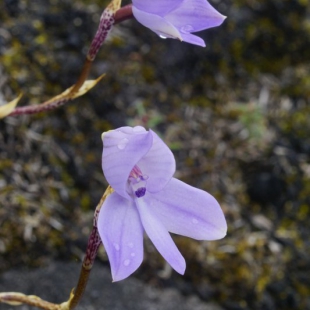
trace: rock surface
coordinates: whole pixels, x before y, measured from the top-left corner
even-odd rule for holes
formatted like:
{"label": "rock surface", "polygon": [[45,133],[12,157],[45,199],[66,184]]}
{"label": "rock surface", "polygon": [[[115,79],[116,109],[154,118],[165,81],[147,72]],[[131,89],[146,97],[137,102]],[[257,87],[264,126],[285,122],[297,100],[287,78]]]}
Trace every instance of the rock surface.
{"label": "rock surface", "polygon": [[[76,308],[79,310],[141,310],[172,310],[176,309],[181,310],[220,310],[223,309],[213,304],[204,303],[194,296],[183,297],[176,289],[171,288],[167,289],[158,289],[144,283],[139,280],[132,277],[117,283],[112,283],[109,270],[97,263],[92,270],[86,292],[79,307]],[[71,289],[77,281],[80,265],[76,263],[71,263],[55,262],[44,268],[32,269],[18,269],[7,271],[0,276],[0,291],[14,291],[37,296],[48,301],[58,303],[65,301],[68,297]],[[2,304],[0,310],[29,310],[35,308],[25,305],[16,307]]]}

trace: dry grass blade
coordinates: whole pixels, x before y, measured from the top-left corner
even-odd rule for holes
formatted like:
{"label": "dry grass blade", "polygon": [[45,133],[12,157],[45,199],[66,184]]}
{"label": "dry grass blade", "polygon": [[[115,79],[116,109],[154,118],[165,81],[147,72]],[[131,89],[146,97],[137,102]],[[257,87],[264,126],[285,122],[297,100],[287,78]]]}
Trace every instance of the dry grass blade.
{"label": "dry grass blade", "polygon": [[14,110],[22,96],[22,94],[19,95],[19,96],[12,101],[4,105],[0,106],[0,119],[4,118],[14,111]]}

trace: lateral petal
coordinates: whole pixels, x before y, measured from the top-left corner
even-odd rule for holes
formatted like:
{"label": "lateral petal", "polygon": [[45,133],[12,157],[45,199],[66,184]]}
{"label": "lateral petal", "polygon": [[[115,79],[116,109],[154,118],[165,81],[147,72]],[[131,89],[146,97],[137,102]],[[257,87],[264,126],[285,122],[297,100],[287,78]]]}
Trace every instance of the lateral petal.
{"label": "lateral petal", "polygon": [[153,243],[154,245],[167,262],[169,263],[174,270],[183,275],[185,271],[186,265],[185,261],[183,257],[176,246],[169,233],[160,220],[156,216],[153,208],[149,203],[147,199],[147,194],[142,198],[135,198],[136,203],[139,213],[142,224],[146,233]]}
{"label": "lateral petal", "polygon": [[108,256],[110,262],[113,281],[119,281],[128,277],[141,265],[143,258],[143,228],[136,208],[134,202],[123,198],[115,192],[107,197],[100,210],[97,223],[100,236]]}
{"label": "lateral petal", "polygon": [[157,192],[163,189],[171,179],[175,172],[176,166],[175,159],[173,154],[166,144],[162,141],[156,133],[151,130],[150,131],[153,137],[153,142],[152,146],[147,154],[143,157],[140,160],[137,164],[143,173],[149,177],[147,180],[146,187],[147,191],[152,192]]}
{"label": "lateral petal", "polygon": [[[181,35],[177,28],[174,25],[167,21],[162,17],[158,15],[150,13],[146,11],[141,10],[134,6],[133,5],[132,9],[134,17],[143,25],[148,28],[160,35],[171,38],[177,38],[181,40]],[[168,2],[170,1],[165,1]]]}
{"label": "lateral petal", "polygon": [[222,24],[226,17],[221,14],[214,8],[205,0],[184,0],[180,6],[166,15],[165,19],[176,27],[182,34],[182,28],[186,32],[195,32],[214,27],[218,26]]}
{"label": "lateral petal", "polygon": [[185,42],[196,45],[203,47],[207,46],[206,45],[204,41],[204,40],[197,36],[190,33],[182,33],[182,40]]}
{"label": "lateral petal", "polygon": [[103,134],[102,168],[105,176],[108,182],[115,191],[124,198],[131,199],[127,192],[127,181],[131,171],[136,164],[149,150],[152,146],[153,142],[153,136],[151,132],[147,132],[143,127],[138,126],[133,128],[129,127],[123,127],[116,130],[109,131]]}
{"label": "lateral petal", "polygon": [[172,178],[165,188],[160,192],[148,195],[148,202],[152,207],[152,211],[168,231],[195,239],[200,240],[214,240],[223,238],[226,234],[227,230],[227,224],[223,213],[218,203],[215,198],[206,192],[188,185],[174,178]]}

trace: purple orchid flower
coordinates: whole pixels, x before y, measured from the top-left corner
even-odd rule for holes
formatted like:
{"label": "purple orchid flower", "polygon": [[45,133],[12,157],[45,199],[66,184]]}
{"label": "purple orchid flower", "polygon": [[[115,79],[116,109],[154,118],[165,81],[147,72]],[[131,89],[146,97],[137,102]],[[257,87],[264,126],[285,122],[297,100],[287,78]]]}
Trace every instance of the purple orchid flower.
{"label": "purple orchid flower", "polygon": [[104,174],[114,192],[107,197],[100,210],[97,223],[100,236],[109,258],[114,282],[124,279],[133,273],[141,265],[143,258],[143,236],[144,230],[157,249],[170,265],[180,274],[184,274],[186,266],[185,261],[172,239],[169,232],[193,238],[199,240],[214,240],[223,238],[226,234],[227,226],[222,210],[216,200],[208,193],[190,186],[172,177],[175,171],[175,160],[173,154],[164,142],[152,130],[147,131],[141,126],[135,127],[123,127],[103,134],[103,146],[102,165]]}
{"label": "purple orchid flower", "polygon": [[196,32],[221,25],[226,17],[222,15],[217,11],[205,0],[132,0],[133,4],[132,8],[134,17],[143,25],[149,28],[163,38],[173,38],[193,44],[205,47],[205,42],[199,37],[192,34],[192,32]]}

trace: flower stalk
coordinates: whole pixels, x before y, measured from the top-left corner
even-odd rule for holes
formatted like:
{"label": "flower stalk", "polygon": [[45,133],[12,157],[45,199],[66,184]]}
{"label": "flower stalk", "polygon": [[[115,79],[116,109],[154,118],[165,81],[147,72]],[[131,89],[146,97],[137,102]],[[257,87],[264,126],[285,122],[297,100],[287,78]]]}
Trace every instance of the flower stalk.
{"label": "flower stalk", "polygon": [[[83,95],[96,85],[104,76],[104,74],[95,80],[90,80],[84,81],[77,91],[72,92],[73,86],[66,90],[64,92],[41,104],[28,106],[18,107],[8,114],[3,114],[2,118],[3,117],[8,116],[13,116],[27,114],[33,114],[46,111],[52,110],[58,107],[63,105],[69,101],[74,100],[74,99]],[[1,112],[0,117],[1,119]]]}
{"label": "flower stalk", "polygon": [[33,114],[52,110],[61,106],[85,93],[86,91],[80,91],[87,85],[91,84],[92,86],[87,88],[87,91],[96,85],[98,81],[102,78],[102,76],[93,81],[86,81],[92,64],[100,48],[104,42],[111,29],[114,24],[133,17],[130,4],[120,9],[121,0],[112,0],[108,7],[103,11],[96,34],[91,44],[82,69],[76,83],[70,88],[61,94],[41,104],[19,107],[15,108],[16,105],[20,97],[12,102],[0,108],[0,118],[3,118],[7,116],[14,116],[26,114]]}
{"label": "flower stalk", "polygon": [[91,60],[92,62],[95,58],[99,50],[115,22],[115,17],[114,19],[115,14],[120,7],[121,1],[122,0],[112,0],[112,1],[108,6],[103,12],[101,16],[98,28],[87,55],[87,59]]}
{"label": "flower stalk", "polygon": [[100,201],[97,206],[95,211],[93,223],[93,228],[88,241],[86,252],[83,262],[78,282],[76,289],[72,293],[73,297],[68,300],[68,310],[72,310],[77,306],[81,299],[87,285],[89,276],[101,243],[102,243],[97,229],[97,220],[99,211],[105,200],[114,190],[109,186],[106,190]]}

